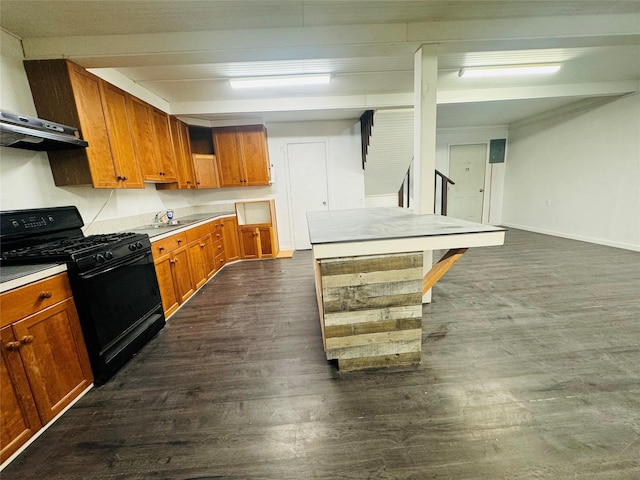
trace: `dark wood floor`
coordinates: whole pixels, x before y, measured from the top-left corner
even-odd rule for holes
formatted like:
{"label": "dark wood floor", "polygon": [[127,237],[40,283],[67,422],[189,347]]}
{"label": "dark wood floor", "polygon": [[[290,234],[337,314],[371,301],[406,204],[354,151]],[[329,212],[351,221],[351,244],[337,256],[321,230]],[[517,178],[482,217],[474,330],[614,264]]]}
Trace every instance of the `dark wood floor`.
{"label": "dark wood floor", "polygon": [[316,307],[310,253],[297,251],[293,259],[242,263],[227,267],[170,320],[166,328],[108,384],[91,391],[1,474],[2,480],[25,479],[400,479],[640,479],[640,254],[632,252],[513,230],[507,233],[505,247],[471,249],[434,288],[433,303],[424,307],[422,365],[413,368],[341,373],[323,357]]}

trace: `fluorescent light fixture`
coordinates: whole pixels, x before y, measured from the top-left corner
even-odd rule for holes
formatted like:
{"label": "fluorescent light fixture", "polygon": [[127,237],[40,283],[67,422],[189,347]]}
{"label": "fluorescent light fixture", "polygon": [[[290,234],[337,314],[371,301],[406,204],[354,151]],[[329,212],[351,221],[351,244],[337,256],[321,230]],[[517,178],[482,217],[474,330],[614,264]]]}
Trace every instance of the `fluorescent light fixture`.
{"label": "fluorescent light fixture", "polygon": [[508,76],[535,75],[556,73],[560,68],[561,64],[528,64],[526,65],[487,66],[477,67],[465,67],[461,68],[458,74],[459,77],[472,78]]}
{"label": "fluorescent light fixture", "polygon": [[229,80],[231,87],[236,89],[245,88],[275,87],[288,86],[313,85],[329,84],[331,80],[331,74],[314,74],[312,75],[295,75],[277,76],[257,77],[235,78]]}

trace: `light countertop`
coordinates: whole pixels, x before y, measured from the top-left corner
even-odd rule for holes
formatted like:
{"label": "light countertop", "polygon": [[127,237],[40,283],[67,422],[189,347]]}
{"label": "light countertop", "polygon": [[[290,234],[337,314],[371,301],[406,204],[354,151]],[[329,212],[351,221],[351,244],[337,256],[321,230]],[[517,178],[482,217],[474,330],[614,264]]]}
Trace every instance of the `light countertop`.
{"label": "light countertop", "polygon": [[358,209],[315,212],[307,212],[311,245],[350,242],[360,242],[422,237],[499,232],[505,232],[504,228],[486,225],[450,217],[432,214],[416,214],[406,209],[398,207],[382,207]]}

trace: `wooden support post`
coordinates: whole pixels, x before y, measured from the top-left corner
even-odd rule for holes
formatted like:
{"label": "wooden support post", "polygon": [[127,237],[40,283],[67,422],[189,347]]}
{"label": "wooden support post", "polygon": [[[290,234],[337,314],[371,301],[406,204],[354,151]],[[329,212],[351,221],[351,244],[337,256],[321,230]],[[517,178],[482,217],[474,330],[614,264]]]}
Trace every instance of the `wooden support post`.
{"label": "wooden support post", "polygon": [[457,249],[451,249],[447,251],[439,261],[432,266],[432,267],[423,278],[422,283],[422,293],[423,295],[437,283],[437,282],[451,267],[454,263],[458,261],[461,257],[469,248],[459,248]]}

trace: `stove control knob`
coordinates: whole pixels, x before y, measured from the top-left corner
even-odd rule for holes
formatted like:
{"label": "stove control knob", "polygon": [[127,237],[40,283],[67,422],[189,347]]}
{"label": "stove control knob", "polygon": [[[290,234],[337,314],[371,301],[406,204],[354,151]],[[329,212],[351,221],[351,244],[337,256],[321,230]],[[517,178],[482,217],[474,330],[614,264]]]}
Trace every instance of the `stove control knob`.
{"label": "stove control knob", "polygon": [[143,247],[143,246],[142,242],[136,242],[135,245],[137,249],[142,249]]}
{"label": "stove control knob", "polygon": [[99,253],[94,256],[96,257],[94,257],[97,262],[102,263],[105,261],[105,256],[101,253]]}
{"label": "stove control knob", "polygon": [[136,244],[129,244],[128,248],[130,249],[128,250],[135,251],[137,248]]}
{"label": "stove control knob", "polygon": [[104,254],[104,258],[107,260],[109,260],[113,259],[113,253],[110,251],[106,251]]}

